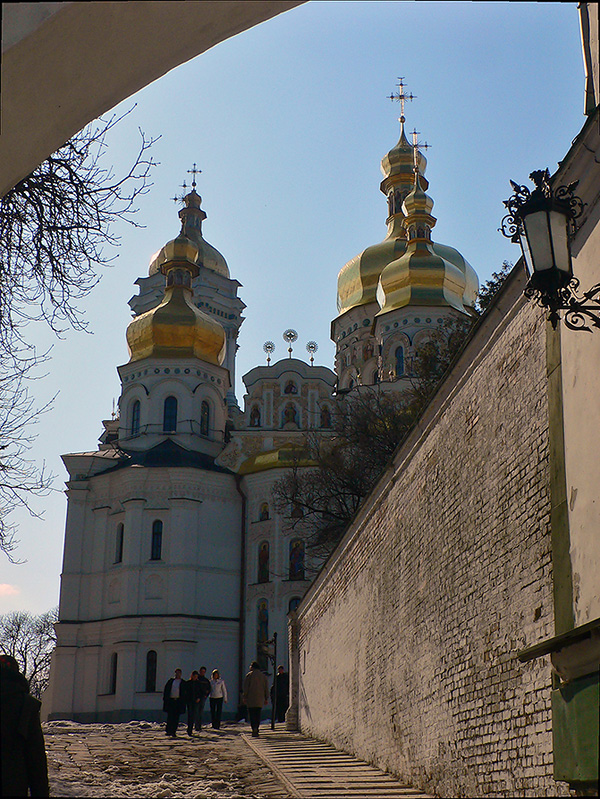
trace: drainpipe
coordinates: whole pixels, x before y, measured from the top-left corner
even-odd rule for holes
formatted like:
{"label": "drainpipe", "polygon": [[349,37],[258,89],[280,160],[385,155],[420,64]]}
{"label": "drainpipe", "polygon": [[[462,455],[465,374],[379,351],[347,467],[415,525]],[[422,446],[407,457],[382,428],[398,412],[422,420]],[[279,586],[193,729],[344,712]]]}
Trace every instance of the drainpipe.
{"label": "drainpipe", "polygon": [[[239,618],[238,666],[238,680],[240,693],[242,688],[245,673],[244,662],[245,615],[246,583],[246,531],[247,499],[241,487],[242,476],[235,474],[235,478],[236,488],[241,498],[242,503],[241,514],[241,554],[240,577],[240,595]],[[238,712],[239,710],[239,696],[238,698]]]}

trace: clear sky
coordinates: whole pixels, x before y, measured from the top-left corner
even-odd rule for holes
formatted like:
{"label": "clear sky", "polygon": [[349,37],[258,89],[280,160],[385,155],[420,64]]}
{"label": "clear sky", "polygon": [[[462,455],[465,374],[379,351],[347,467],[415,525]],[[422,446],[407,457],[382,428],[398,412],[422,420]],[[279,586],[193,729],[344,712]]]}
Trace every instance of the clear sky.
{"label": "clear sky", "polygon": [[163,77],[117,107],[120,112],[137,105],[113,134],[106,157],[119,173],[132,162],[139,140],[138,127],[161,140],[154,146],[154,186],[140,201],[137,219],[145,228],[115,227],[122,239],[117,258],[83,306],[91,334],[69,332],[59,341],[40,328],[30,332],[41,348],[54,344],[46,376],[32,387],[40,405],[56,394],[53,410],[40,418],[32,457],[56,473],[55,493],[32,504],[43,520],[18,512],[20,546],[16,554],[26,563],[13,565],[0,555],[0,613],[22,608],[39,614],[57,604],[66,506],[61,453],[93,450],[120,390],[116,367],[128,360],[124,331],[131,317],[127,301],[136,292],[135,279],[146,274],[150,256],[179,231],[178,208],[171,200],[194,162],[202,169],[197,185],[208,217],[203,226],[204,237],[224,254],[247,308],[239,340],[237,394],[241,404],[244,394],[239,377],[264,360],[263,341],[276,342],[275,361],[287,354],[281,333],[290,326],[299,332],[295,355],[308,359],[304,344],[312,338],[320,344],[315,363],[334,365],[328,326],[336,313],[336,274],[348,259],[385,236],[386,200],[379,191],[381,158],[397,142],[399,106],[387,99],[400,75],[417,99],[406,105],[407,131],[416,128],[430,145],[427,172],[437,220],[433,239],[458,248],[484,281],[507,259],[515,261],[519,250],[497,232],[512,179],[524,184],[532,169],[555,168],[583,124],[583,65],[576,3],[350,2],[309,2],[222,43]]}

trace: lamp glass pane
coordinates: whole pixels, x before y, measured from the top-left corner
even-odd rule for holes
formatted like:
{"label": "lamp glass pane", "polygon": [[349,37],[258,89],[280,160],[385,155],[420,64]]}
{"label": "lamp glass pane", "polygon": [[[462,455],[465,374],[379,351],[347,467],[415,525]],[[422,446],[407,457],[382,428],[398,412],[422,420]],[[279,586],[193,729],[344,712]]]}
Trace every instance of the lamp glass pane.
{"label": "lamp glass pane", "polygon": [[555,262],[556,266],[561,272],[571,274],[571,264],[567,228],[567,221],[565,215],[558,211],[550,211],[550,221],[554,251]]}
{"label": "lamp glass pane", "polygon": [[524,232],[520,234],[519,239],[523,255],[526,271],[529,278],[533,277],[533,266],[531,254],[528,241],[526,236]]}
{"label": "lamp glass pane", "polygon": [[553,268],[554,264],[553,260],[549,226],[549,214],[544,210],[527,215],[523,220],[526,234],[530,249],[533,262],[533,267],[535,272],[545,271]]}

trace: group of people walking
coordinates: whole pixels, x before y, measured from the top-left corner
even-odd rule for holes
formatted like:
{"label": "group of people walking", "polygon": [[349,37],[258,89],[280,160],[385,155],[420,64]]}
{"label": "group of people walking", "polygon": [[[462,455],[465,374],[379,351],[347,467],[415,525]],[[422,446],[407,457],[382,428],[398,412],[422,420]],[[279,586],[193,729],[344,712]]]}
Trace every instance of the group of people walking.
{"label": "group of people walking", "polygon": [[176,737],[180,714],[187,712],[187,734],[192,737],[194,729],[198,733],[202,728],[203,713],[207,698],[209,698],[212,728],[220,729],[223,704],[228,699],[226,686],[217,669],[213,670],[210,681],[206,676],[206,667],[202,666],[199,670],[193,670],[188,681],[182,679],[182,670],[177,668],[173,677],[169,679],[165,685],[163,693],[163,710],[167,713],[166,736]]}
{"label": "group of people walking", "polygon": [[[212,728],[220,730],[223,706],[228,700],[226,684],[217,669],[213,670],[210,681],[206,676],[206,666],[192,672],[189,680],[182,679],[182,670],[177,668],[173,677],[168,680],[163,690],[163,710],[167,713],[166,736],[176,738],[180,714],[187,712],[187,734],[191,737],[194,731],[199,732],[202,728],[203,713],[207,697],[209,701]],[[261,670],[258,661],[253,661],[244,679],[242,691],[242,704],[246,707],[253,737],[258,737],[262,708],[272,700],[278,721],[283,721],[288,704],[288,681],[283,666],[279,666],[274,688],[270,695],[267,677]]]}

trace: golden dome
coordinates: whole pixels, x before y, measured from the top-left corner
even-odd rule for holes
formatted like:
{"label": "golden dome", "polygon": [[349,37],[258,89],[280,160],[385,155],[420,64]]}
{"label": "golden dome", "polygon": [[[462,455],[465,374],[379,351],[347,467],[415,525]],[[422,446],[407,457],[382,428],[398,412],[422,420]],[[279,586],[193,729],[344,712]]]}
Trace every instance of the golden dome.
{"label": "golden dome", "polygon": [[[202,223],[207,214],[201,209],[201,198],[193,188],[184,198],[184,207],[178,212],[182,223],[182,233],[197,247],[196,265],[200,265],[225,277],[230,278],[229,269],[225,259],[221,253],[204,239],[202,235]],[[164,247],[150,258],[149,275],[153,275],[159,271],[162,263],[168,258]]]}
{"label": "golden dome", "polygon": [[196,357],[204,361],[218,365],[222,364],[225,356],[226,334],[220,323],[195,307],[192,301],[191,279],[199,272],[197,264],[198,248],[194,242],[181,234],[177,238],[167,243],[160,252],[165,254],[159,266],[161,272],[166,275],[165,297],[159,306],[134,318],[127,328],[127,341],[130,353],[130,362],[149,357],[164,357],[173,358]]}
{"label": "golden dome", "polygon": [[[437,220],[431,215],[433,200],[423,191],[420,174],[416,171],[413,191],[406,198],[404,204],[404,225],[407,231],[407,239],[405,251],[398,259],[389,263],[381,273],[377,290],[377,299],[381,308],[377,317],[408,305],[452,307],[462,313],[468,313],[465,307],[465,295],[467,291],[466,262],[457,251],[447,247],[435,245],[431,240],[431,229]],[[476,274],[469,265],[469,280]],[[444,256],[452,254],[452,259]]]}
{"label": "golden dome", "polygon": [[[405,136],[403,118],[401,118],[401,130],[398,142],[382,159],[381,168],[384,178],[379,187],[388,199],[387,235],[382,242],[368,247],[345,264],[338,274],[337,306],[340,315],[354,307],[367,304],[375,301],[378,281],[383,269],[391,262],[395,260],[406,250],[406,232],[403,224],[404,214],[402,208],[403,200],[414,187],[414,149]],[[425,189],[429,185],[423,175],[426,165],[426,158],[417,151],[417,164]]]}

